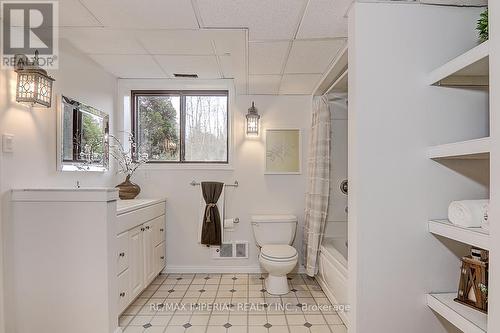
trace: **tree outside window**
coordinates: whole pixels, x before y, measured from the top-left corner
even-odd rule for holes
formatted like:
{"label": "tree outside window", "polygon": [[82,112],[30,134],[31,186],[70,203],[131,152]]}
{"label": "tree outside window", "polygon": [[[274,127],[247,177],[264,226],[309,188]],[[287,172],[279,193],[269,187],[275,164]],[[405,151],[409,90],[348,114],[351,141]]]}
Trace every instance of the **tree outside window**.
{"label": "tree outside window", "polygon": [[133,131],[138,145],[142,151],[148,154],[151,163],[228,163],[228,91],[132,91],[133,103],[132,117],[133,121]]}

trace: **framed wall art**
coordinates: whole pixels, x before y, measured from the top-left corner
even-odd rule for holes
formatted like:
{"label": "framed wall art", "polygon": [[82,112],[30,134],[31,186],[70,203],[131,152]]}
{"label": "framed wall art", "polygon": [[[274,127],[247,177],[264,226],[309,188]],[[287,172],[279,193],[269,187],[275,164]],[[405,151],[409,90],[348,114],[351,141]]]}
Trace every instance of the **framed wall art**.
{"label": "framed wall art", "polygon": [[265,174],[301,174],[301,148],[301,129],[286,129],[272,128],[265,131],[266,152],[265,161]]}

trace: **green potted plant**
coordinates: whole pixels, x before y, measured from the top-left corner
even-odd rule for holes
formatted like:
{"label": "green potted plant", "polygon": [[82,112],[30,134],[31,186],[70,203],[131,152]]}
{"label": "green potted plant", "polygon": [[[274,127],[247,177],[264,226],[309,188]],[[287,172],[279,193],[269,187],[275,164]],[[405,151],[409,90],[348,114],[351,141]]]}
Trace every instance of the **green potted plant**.
{"label": "green potted plant", "polygon": [[479,38],[481,42],[483,42],[487,41],[489,37],[488,20],[488,9],[487,9],[482,13],[480,14],[480,18],[477,23],[477,29],[479,33]]}

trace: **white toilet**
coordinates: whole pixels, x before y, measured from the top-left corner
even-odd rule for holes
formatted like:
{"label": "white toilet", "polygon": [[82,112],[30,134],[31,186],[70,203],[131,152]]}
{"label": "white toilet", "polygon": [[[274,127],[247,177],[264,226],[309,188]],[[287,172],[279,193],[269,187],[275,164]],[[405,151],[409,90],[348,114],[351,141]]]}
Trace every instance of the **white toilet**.
{"label": "white toilet", "polygon": [[251,218],[252,222],[252,226],[256,242],[260,249],[259,261],[265,271],[269,273],[265,281],[265,284],[267,292],[274,295],[283,295],[288,293],[289,289],[287,281],[287,274],[291,272],[297,264],[298,260],[298,254],[295,248],[291,246],[295,237],[297,222],[297,217],[292,215],[256,215]]}

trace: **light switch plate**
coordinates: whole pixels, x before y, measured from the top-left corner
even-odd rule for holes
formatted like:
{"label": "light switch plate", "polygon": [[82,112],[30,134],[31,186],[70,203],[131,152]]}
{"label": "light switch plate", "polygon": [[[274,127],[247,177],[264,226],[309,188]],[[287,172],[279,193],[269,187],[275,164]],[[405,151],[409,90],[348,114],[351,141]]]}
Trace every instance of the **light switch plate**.
{"label": "light switch plate", "polygon": [[14,151],[14,135],[12,134],[3,134],[2,137],[2,151],[5,153],[13,153]]}

